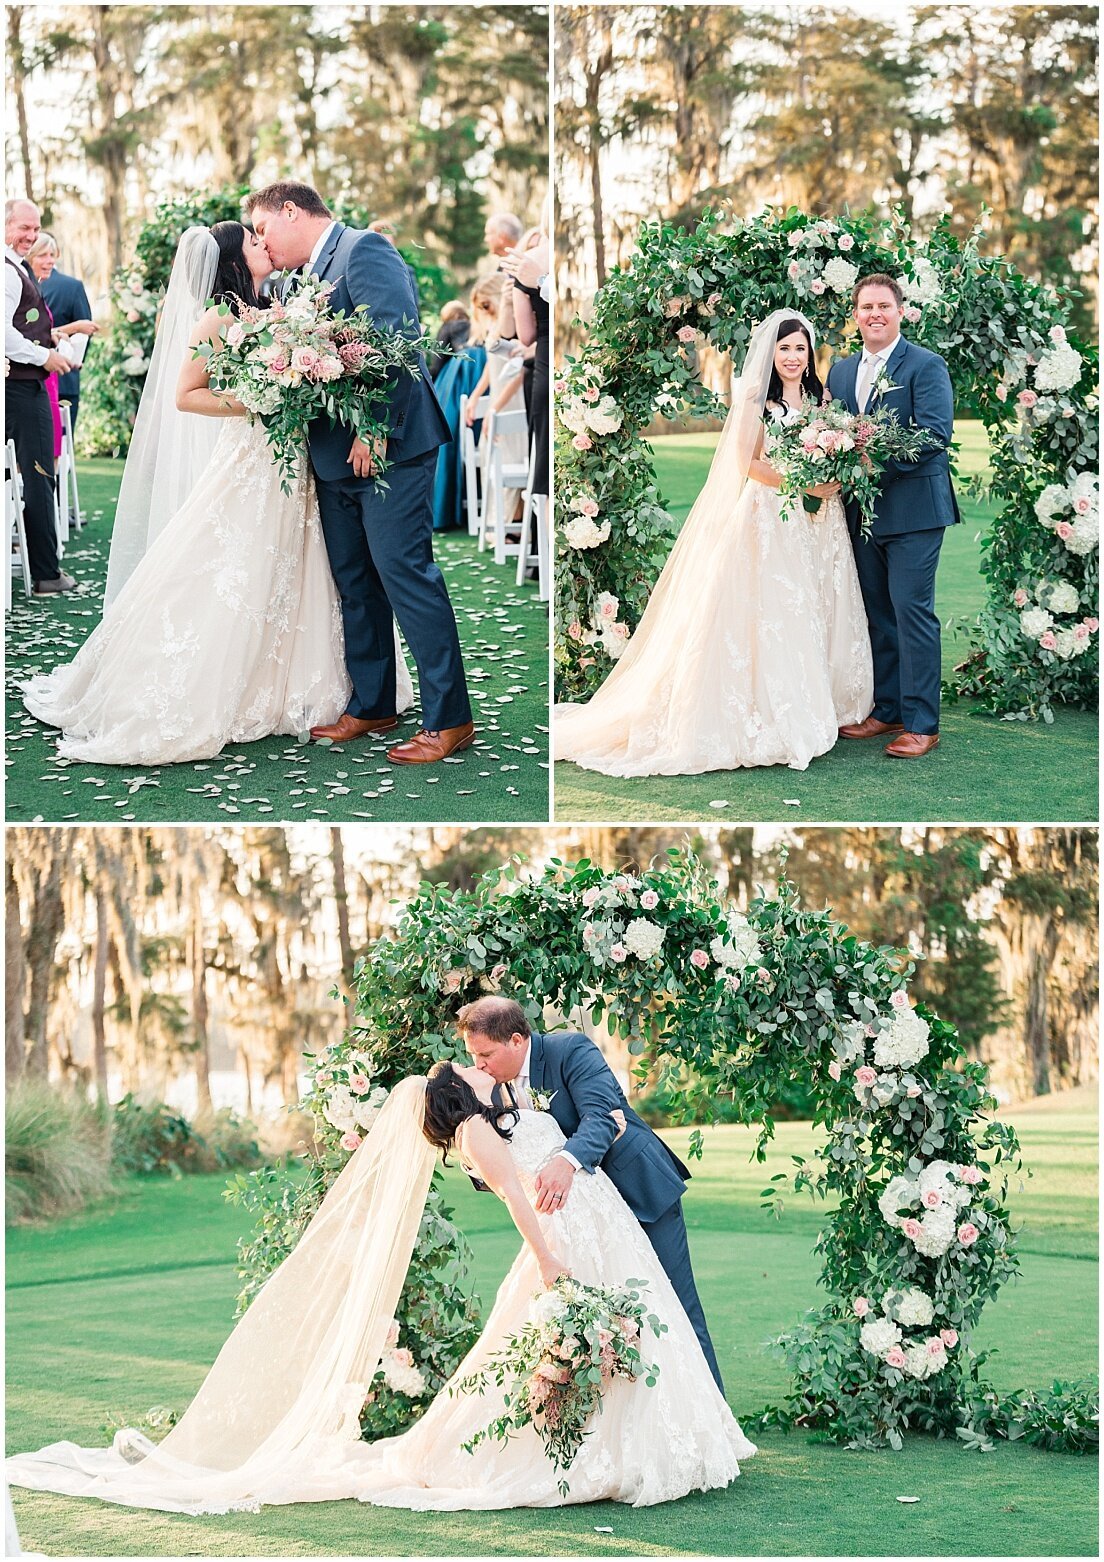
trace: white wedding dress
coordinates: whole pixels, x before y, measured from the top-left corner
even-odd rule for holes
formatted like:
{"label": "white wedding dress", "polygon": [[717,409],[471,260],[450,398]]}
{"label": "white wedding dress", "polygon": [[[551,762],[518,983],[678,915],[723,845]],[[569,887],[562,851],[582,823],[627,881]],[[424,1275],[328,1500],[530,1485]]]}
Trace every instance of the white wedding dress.
{"label": "white wedding dress", "polygon": [[[643,1507],[729,1484],[739,1473],[739,1460],[755,1454],[714,1382],[694,1331],[639,1224],[605,1173],[578,1174],[562,1209],[539,1217],[549,1245],[580,1281],[604,1285],[646,1281],[649,1303],[669,1329],[658,1338],[645,1328],[641,1356],[659,1368],[657,1385],[615,1378],[567,1475],[569,1495],[558,1492],[558,1475],[530,1426],[501,1446],[491,1441],[466,1454],[461,1445],[503,1411],[501,1391],[452,1397],[446,1384],[420,1421],[400,1436],[364,1443],[356,1419],[380,1357],[416,1237],[435,1158],[420,1132],[425,1080],[407,1080],[395,1088],[367,1139],[351,1158],[296,1248],[267,1283],[234,1331],[183,1418],[159,1446],[134,1431],[119,1432],[111,1449],[84,1449],[66,1441],[6,1461],[11,1484],[139,1507],[193,1514],[256,1510],[263,1505],[355,1498],[367,1504],[422,1510],[498,1509],[613,1500]],[[535,1261],[524,1247],[501,1286],[485,1328],[451,1383],[477,1369],[526,1323],[533,1298],[543,1290]],[[532,1203],[536,1173],[564,1144],[564,1135],[550,1114],[522,1111],[510,1142],[518,1173]]]}
{"label": "white wedding dress", "polygon": [[[211,459],[183,504],[159,532],[74,660],[23,684],[24,705],[36,718],[63,731],[57,750],[63,757],[103,764],[157,765],[212,758],[229,745],[303,730],[338,719],[349,696],[339,597],[330,571],[309,463],[304,459],[290,495],[284,493],[263,427],[243,417],[226,418]],[[410,675],[399,651],[397,709],[403,711],[414,701]]]}
{"label": "white wedding dress", "polygon": [[[833,498],[813,517],[793,500],[784,516],[778,491],[749,477],[740,492],[741,473],[733,471],[727,493],[740,496],[726,506],[717,501],[689,517],[625,652],[589,704],[558,704],[554,711],[555,757],[613,776],[682,775],[780,764],[801,771],[836,744],[838,726],[863,720],[873,708],[873,672],[868,626],[842,503]],[[725,450],[719,446],[710,482],[724,481]],[[781,411],[768,407],[766,415],[781,423]]]}

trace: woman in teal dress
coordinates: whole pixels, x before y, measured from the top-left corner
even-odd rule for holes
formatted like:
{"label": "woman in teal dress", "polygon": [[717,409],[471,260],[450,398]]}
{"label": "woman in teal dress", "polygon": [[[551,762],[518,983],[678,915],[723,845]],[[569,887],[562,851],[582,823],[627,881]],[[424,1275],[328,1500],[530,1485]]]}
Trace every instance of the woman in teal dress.
{"label": "woman in teal dress", "polygon": [[[471,293],[471,329],[467,344],[443,366],[434,387],[452,434],[452,442],[439,447],[433,502],[434,530],[441,531],[466,527],[467,519],[464,513],[465,491],[462,468],[461,441],[461,397],[470,396],[482,378],[486,361],[485,340],[495,325],[505,280],[499,273],[495,273],[478,281]],[[476,439],[478,443],[480,427],[476,425]]]}

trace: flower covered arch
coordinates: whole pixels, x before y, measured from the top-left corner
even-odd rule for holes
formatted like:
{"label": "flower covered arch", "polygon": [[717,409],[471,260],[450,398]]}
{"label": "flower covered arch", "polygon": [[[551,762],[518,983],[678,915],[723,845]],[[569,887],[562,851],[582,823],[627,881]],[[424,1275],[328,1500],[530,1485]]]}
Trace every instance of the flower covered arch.
{"label": "flower covered arch", "polygon": [[[811,1084],[822,1145],[794,1174],[794,1187],[841,1200],[821,1233],[823,1303],[774,1343],[790,1362],[795,1383],[787,1406],[768,1414],[776,1421],[820,1426],[842,1442],[897,1445],[908,1427],[948,1433],[970,1426],[987,1393],[970,1340],[984,1305],[1016,1268],[1004,1190],[1019,1151],[1012,1127],[982,1118],[996,1107],[981,1064],[966,1061],[954,1028],[908,998],[908,958],[857,940],[828,913],[802,910],[792,884],[753,902],[745,916],[732,910],[695,860],[675,854],[641,875],[609,874],[589,863],[551,864],[539,878],[526,877],[513,865],[485,876],[470,893],[423,885],[393,934],[374,943],[359,967],[356,1022],[339,1042],[314,1060],[310,1106],[328,1147],[314,1185],[302,1195],[290,1226],[299,1229],[399,1078],[463,1051],[453,1025],[458,1006],[487,990],[513,995],[539,1024],[547,1006],[565,1016],[583,1009],[627,1040],[629,1051],[675,1092],[701,1088],[760,1130],[760,1149],[773,1134],[772,1108],[781,1087],[797,1077]],[[427,1211],[389,1352],[363,1416],[367,1435],[378,1436],[418,1415],[471,1341],[476,1316],[462,1286],[463,1241],[436,1193]]]}
{"label": "flower covered arch", "polygon": [[905,287],[907,335],[947,357],[959,412],[981,418],[993,449],[989,493],[1001,506],[982,560],[988,596],[957,684],[995,714],[1048,717],[1057,701],[1086,706],[1096,703],[1099,528],[1096,353],[1069,335],[1067,313],[1054,294],[1028,281],[1004,260],[980,255],[980,228],[961,244],[943,221],[924,243],[915,239],[901,217],[889,223],[865,216],[816,219],[792,208],[736,223],[712,211],[692,233],[656,222],[644,225],[629,268],[612,276],[597,296],[582,355],[568,362],[556,386],[557,565],[557,686],[560,699],[580,700],[592,694],[626,646],[669,549],[674,524],[660,500],[644,431],[654,417],[726,412],[698,378],[693,349],[705,343],[739,360],[756,323],[776,308],[798,307],[815,321],[819,342],[837,351],[846,344],[852,284],[861,273],[889,272]]}

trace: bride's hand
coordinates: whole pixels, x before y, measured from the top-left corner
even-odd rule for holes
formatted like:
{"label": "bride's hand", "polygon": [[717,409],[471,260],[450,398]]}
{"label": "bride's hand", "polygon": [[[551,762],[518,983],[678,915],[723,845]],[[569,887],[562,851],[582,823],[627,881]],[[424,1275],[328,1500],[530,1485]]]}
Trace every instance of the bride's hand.
{"label": "bride's hand", "polygon": [[811,496],[822,500],[826,500],[836,496],[841,492],[841,483],[834,481],[822,483],[808,487],[805,491]]}
{"label": "bride's hand", "polygon": [[567,1265],[549,1250],[546,1255],[540,1259],[539,1265],[542,1282],[546,1288],[551,1288],[560,1278],[572,1278],[571,1272]]}

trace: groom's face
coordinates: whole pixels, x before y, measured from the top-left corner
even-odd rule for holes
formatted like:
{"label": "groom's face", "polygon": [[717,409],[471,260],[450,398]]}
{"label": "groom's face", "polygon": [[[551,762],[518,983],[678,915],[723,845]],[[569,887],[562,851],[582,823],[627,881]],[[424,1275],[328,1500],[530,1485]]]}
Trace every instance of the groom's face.
{"label": "groom's face", "polygon": [[864,345],[870,352],[876,352],[890,344],[899,334],[904,312],[895,295],[888,287],[877,285],[863,288],[855,306],[855,316]]}
{"label": "groom's face", "polygon": [[307,214],[289,201],[277,210],[266,210],[260,207],[254,208],[251,218],[255,232],[263,240],[273,267],[279,270],[292,269],[303,265],[310,259],[316,236],[307,220]]}
{"label": "groom's face", "polygon": [[529,1042],[528,1037],[515,1032],[507,1041],[497,1041],[481,1032],[469,1031],[466,1037],[466,1048],[475,1066],[491,1076],[499,1083],[515,1080],[520,1072]]}

